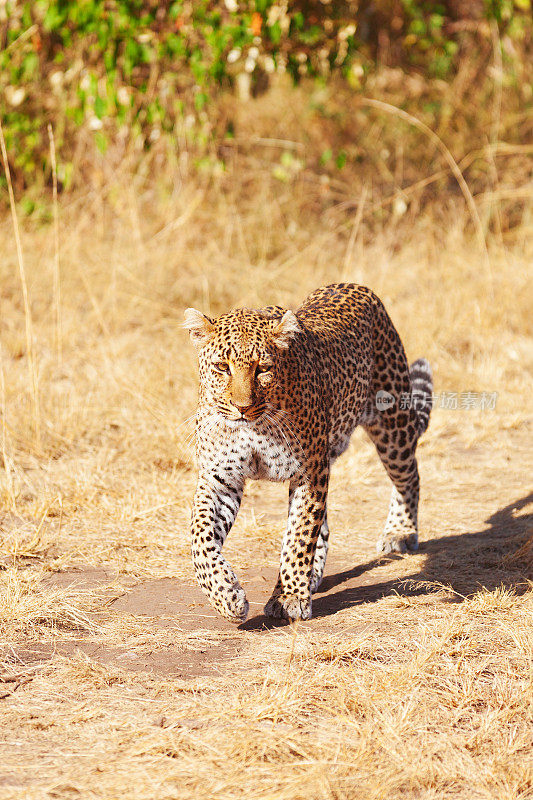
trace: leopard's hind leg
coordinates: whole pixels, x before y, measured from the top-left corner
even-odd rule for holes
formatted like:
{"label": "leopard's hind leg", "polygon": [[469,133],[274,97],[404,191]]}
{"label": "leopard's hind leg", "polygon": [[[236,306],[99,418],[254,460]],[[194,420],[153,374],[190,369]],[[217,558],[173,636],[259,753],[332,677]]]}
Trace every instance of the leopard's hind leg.
{"label": "leopard's hind leg", "polygon": [[416,551],[418,547],[418,529],[417,520],[419,496],[419,477],[415,454],[418,438],[427,428],[431,408],[432,384],[431,370],[427,360],[419,359],[408,370],[402,347],[394,369],[388,377],[387,390],[392,390],[389,394],[393,399],[393,404],[375,412],[370,422],[364,427],[376,447],[385,468],[393,484],[388,515],[384,530],[377,543],[377,553]]}
{"label": "leopard's hind leg", "polygon": [[[371,425],[365,426],[366,431],[374,443],[393,485],[388,515],[384,530],[376,545],[378,553],[415,551],[418,547],[418,528],[417,521],[419,494],[419,477],[415,454],[417,438],[413,424],[385,426],[383,418],[378,417]],[[400,415],[400,421],[409,415]]]}
{"label": "leopard's hind leg", "polygon": [[418,525],[419,477],[415,453],[418,439],[427,427],[431,407],[432,387],[431,369],[426,359],[419,359],[409,368],[402,342],[391,320],[380,301],[376,301],[373,331],[375,360],[371,385],[372,391],[369,399],[373,408],[372,416],[363,426],[375,445],[393,486],[388,515],[384,530],[377,543],[378,553],[415,551],[418,547]]}

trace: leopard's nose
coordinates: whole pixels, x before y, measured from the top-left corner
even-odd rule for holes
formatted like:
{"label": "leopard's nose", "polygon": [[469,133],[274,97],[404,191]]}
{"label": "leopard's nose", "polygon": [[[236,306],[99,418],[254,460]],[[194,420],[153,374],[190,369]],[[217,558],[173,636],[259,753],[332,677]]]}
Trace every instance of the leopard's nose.
{"label": "leopard's nose", "polygon": [[238,403],[233,403],[233,404],[241,414],[244,414],[248,411],[253,407],[253,404],[245,405],[245,406],[237,404]]}

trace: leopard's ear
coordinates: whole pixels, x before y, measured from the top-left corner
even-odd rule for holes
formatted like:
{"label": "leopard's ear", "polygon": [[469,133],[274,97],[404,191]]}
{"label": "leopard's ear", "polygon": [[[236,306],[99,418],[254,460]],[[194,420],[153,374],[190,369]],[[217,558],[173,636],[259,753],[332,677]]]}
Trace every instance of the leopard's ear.
{"label": "leopard's ear", "polygon": [[184,313],[184,321],[183,325],[189,332],[192,341],[198,348],[207,343],[214,333],[214,327],[213,322],[210,318],[193,308],[187,308]]}
{"label": "leopard's ear", "polygon": [[273,325],[273,339],[277,346],[283,349],[288,348],[290,340],[301,330],[298,320],[294,313],[288,309],[280,320],[276,320]]}

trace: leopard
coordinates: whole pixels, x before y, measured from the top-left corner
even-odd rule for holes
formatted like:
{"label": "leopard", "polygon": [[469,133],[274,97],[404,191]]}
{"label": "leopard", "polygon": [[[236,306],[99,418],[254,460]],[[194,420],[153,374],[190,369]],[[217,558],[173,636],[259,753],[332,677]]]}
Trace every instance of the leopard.
{"label": "leopard", "polygon": [[198,477],[191,513],[191,553],[196,580],[212,605],[227,621],[244,623],[250,610],[246,595],[222,549],[239,510],[247,479],[289,482],[288,515],[282,542],[278,578],[264,611],[267,616],[291,622],[312,618],[312,598],[323,578],[330,535],[327,518],[327,497],[332,464],[347,448],[354,429],[360,425],[372,441],[393,485],[388,514],[376,546],[378,554],[411,553],[418,549],[419,475],[416,454],[417,442],[428,426],[433,386],[431,369],[427,359],[419,358],[409,367],[402,341],[381,300],[370,288],[351,283],[336,283],[314,290],[295,311],[278,305],[257,309],[237,308],[214,319],[193,308],[186,309],[183,323],[198,351],[199,389],[195,431]]}

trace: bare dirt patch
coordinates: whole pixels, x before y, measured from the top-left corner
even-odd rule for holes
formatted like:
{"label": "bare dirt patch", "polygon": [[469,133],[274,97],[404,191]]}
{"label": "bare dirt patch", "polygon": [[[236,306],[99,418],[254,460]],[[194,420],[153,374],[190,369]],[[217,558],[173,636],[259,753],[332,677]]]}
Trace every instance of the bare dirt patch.
{"label": "bare dirt patch", "polygon": [[[15,650],[18,662],[31,666],[38,664],[43,667],[57,657],[68,658],[83,655],[91,662],[114,667],[130,672],[145,673],[163,678],[194,678],[200,676],[221,675],[223,663],[234,658],[242,648],[242,640],[230,639],[218,644],[208,643],[193,650],[183,647],[161,646],[156,650],[143,649],[141,653],[126,648],[114,647],[101,643],[94,643],[81,640],[73,641],[55,641],[51,643],[44,643],[37,641],[30,641]],[[7,657],[8,653],[4,650],[0,657]]]}
{"label": "bare dirt patch", "polygon": [[[186,638],[181,645],[155,638],[151,646],[141,650],[111,645],[107,640],[95,641],[82,636],[62,640],[60,631],[56,632],[52,641],[44,642],[31,638],[20,641],[14,651],[18,662],[27,666],[44,665],[58,657],[67,658],[81,654],[96,662],[132,672],[146,673],[162,677],[192,678],[222,673],[224,665],[236,657],[247,646],[243,631],[266,635],[268,630],[288,626],[286,622],[267,619],[261,611],[269,597],[277,577],[277,569],[258,565],[242,570],[241,577],[252,611],[248,620],[237,628],[214,611],[196,584],[177,579],[166,578],[137,582],[127,581],[122,594],[105,603],[106,610],[88,614],[98,625],[122,618],[133,619],[153,633],[164,632],[178,640]],[[332,624],[331,616],[343,606],[366,602],[381,597],[390,587],[383,583],[383,573],[378,577],[370,574],[377,561],[351,568],[345,563],[333,558],[330,562],[322,585],[315,599],[315,618],[310,624],[310,629],[326,631]],[[43,582],[44,586],[74,590],[104,590],[116,584],[117,576],[108,571],[80,566],[76,569],[50,575]],[[220,633],[223,641],[205,639],[206,635]],[[8,658],[12,649],[5,647],[0,650],[0,657]],[[401,584],[391,575],[390,585]],[[201,644],[190,647],[192,638]],[[347,605],[346,596],[351,598]]]}

